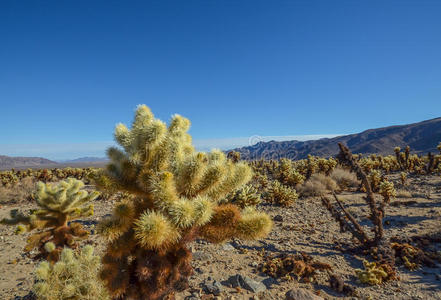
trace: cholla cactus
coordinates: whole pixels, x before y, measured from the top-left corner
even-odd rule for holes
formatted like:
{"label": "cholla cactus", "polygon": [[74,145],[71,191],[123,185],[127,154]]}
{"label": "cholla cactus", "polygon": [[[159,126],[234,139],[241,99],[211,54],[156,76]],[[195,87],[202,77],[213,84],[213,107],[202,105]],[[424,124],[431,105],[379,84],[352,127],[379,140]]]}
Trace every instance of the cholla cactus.
{"label": "cholla cactus", "polygon": [[117,125],[115,132],[115,139],[122,149],[110,148],[107,153],[111,161],[107,169],[107,175],[117,190],[126,192],[131,195],[116,206],[112,217],[101,224],[101,231],[107,236],[108,244],[104,258],[101,277],[105,282],[113,298],[136,299],[161,299],[187,287],[188,278],[192,272],[191,262],[191,254],[186,245],[198,236],[213,242],[220,242],[235,237],[254,239],[265,236],[271,229],[271,221],[268,216],[251,208],[246,208],[242,211],[236,205],[219,203],[230,193],[249,181],[252,176],[251,168],[244,162],[236,162],[227,158],[222,151],[214,150],[209,153],[196,152],[191,142],[191,137],[187,132],[191,122],[176,114],[168,125],[155,118],[147,106],[138,106],[131,130],[122,124]]}
{"label": "cholla cactus", "polygon": [[407,177],[407,173],[405,172],[400,172],[400,179],[401,183],[403,186],[406,185]]}
{"label": "cholla cactus", "polygon": [[337,161],[335,159],[331,158],[327,159],[323,158],[318,158],[317,163],[318,163],[318,167],[320,171],[321,172],[328,176],[329,176],[336,166],[337,165]]}
{"label": "cholla cactus", "polygon": [[244,186],[235,192],[232,193],[228,198],[229,202],[230,202],[239,206],[243,208],[250,206],[254,207],[255,206],[261,203],[261,197],[256,188],[249,184]]}
{"label": "cholla cactus", "polygon": [[286,207],[290,206],[297,200],[298,196],[295,189],[292,188],[288,186],[286,186],[282,184],[278,181],[273,181],[270,186],[268,191],[265,196],[266,196],[267,201]]}
{"label": "cholla cactus", "polygon": [[[104,285],[99,279],[98,274],[100,267],[100,257],[93,254],[94,248],[87,244],[79,253],[75,253],[72,249],[66,248],[62,250],[60,260],[54,264],[44,261],[39,264],[35,271],[36,277],[36,282],[33,287],[33,291],[39,300],[55,300],[66,299],[89,300],[93,299],[102,300],[110,299],[107,291]],[[47,245],[47,249],[56,245]]]}
{"label": "cholla cactus", "polygon": [[369,173],[368,178],[370,183],[373,191],[376,192],[378,192],[381,181],[382,175],[381,177],[381,172],[377,170],[373,170]]}
{"label": "cholla cactus", "polygon": [[393,183],[386,180],[384,180],[379,186],[379,192],[383,197],[385,203],[389,203],[391,199],[396,197],[396,191]]}
{"label": "cholla cactus", "polygon": [[280,164],[277,170],[276,175],[277,179],[281,181],[283,183],[289,185],[294,186],[298,184],[302,184],[305,180],[305,176],[304,176],[297,171],[297,170],[293,168],[292,161],[288,159],[284,158],[280,159]]}
{"label": "cholla cactus", "polygon": [[382,284],[383,281],[387,280],[389,276],[386,270],[381,266],[377,266],[377,263],[374,262],[370,263],[364,259],[363,264],[365,269],[364,270],[358,269],[355,270],[356,273],[360,281],[360,282],[365,283],[371,285],[377,285]]}
{"label": "cholla cactus", "polygon": [[[93,205],[89,203],[98,196],[98,192],[89,193],[81,188],[85,187],[83,182],[75,179],[69,179],[56,184],[45,184],[40,181],[37,185],[37,191],[35,196],[39,209],[31,212],[31,214],[27,216],[13,209],[10,213],[11,218],[2,220],[3,224],[11,225],[24,224],[17,227],[17,233],[36,230],[39,231],[28,238],[25,251],[30,252],[33,248],[38,247],[40,251],[38,258],[42,256],[51,261],[56,261],[64,245],[73,248],[77,247],[76,239],[82,239],[88,237],[88,232],[78,223],[67,223],[70,221],[83,217],[93,215]],[[52,242],[56,245],[56,250],[49,253],[44,246],[47,242]]]}

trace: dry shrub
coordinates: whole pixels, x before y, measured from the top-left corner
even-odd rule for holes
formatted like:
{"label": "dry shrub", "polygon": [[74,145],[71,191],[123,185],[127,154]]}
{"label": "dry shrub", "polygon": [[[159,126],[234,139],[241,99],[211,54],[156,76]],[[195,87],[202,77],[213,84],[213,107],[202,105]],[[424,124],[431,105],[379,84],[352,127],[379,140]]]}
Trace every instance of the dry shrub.
{"label": "dry shrub", "polygon": [[337,189],[337,183],[330,177],[320,173],[316,173],[311,176],[312,177],[303,184],[299,188],[300,195],[304,197],[313,196],[320,196],[333,191]]}
{"label": "dry shrub", "polygon": [[346,169],[344,169],[339,167],[339,168],[334,169],[330,176],[336,182],[340,189],[345,190],[343,189],[352,188],[358,188],[360,184],[360,182],[355,174]]}
{"label": "dry shrub", "polygon": [[36,182],[34,178],[30,177],[25,177],[19,182],[13,186],[5,187],[0,187],[0,204],[14,203],[18,203],[26,201],[29,201],[33,199],[33,194],[36,188]]}
{"label": "dry shrub", "polygon": [[397,198],[412,198],[412,194],[409,191],[401,189],[397,191]]}

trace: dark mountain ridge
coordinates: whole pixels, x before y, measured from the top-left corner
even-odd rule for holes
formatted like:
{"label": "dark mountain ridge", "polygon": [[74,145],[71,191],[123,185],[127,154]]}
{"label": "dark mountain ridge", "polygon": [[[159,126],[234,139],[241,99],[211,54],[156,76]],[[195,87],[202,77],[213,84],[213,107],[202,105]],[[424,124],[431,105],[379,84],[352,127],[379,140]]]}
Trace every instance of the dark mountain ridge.
{"label": "dark mountain ridge", "polygon": [[284,157],[292,159],[302,159],[306,158],[308,154],[325,157],[330,157],[338,154],[338,143],[342,143],[348,146],[353,153],[371,154],[375,153],[384,155],[393,154],[393,149],[397,146],[403,148],[409,145],[412,152],[420,154],[430,152],[438,152],[436,148],[441,139],[441,117],[412,124],[391,126],[380,128],[367,130],[360,133],[316,140],[304,141],[287,141],[279,142],[275,141],[265,142],[260,142],[251,146],[233,149],[240,152],[242,158],[250,160],[263,158],[266,159],[278,159]]}

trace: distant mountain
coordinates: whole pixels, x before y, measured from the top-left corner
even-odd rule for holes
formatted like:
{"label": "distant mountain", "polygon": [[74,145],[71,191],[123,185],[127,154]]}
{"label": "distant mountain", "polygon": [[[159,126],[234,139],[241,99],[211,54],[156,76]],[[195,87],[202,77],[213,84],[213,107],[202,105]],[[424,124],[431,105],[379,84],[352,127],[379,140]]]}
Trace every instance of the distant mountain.
{"label": "distant mountain", "polygon": [[70,160],[65,160],[59,162],[61,163],[77,163],[94,162],[107,162],[109,159],[105,157],[83,157],[79,158]]}
{"label": "distant mountain", "polygon": [[436,148],[441,140],[441,117],[417,123],[380,128],[367,130],[357,134],[346,135],[333,138],[326,138],[317,140],[305,141],[288,141],[278,142],[274,141],[266,142],[260,142],[252,146],[238,148],[233,150],[240,152],[243,159],[258,159],[262,158],[269,159],[276,159],[284,157],[292,159],[302,159],[306,158],[308,154],[326,157],[334,156],[338,154],[338,143],[342,143],[348,146],[353,153],[371,154],[375,153],[384,155],[393,154],[394,147],[398,146],[403,148],[409,145],[413,153],[439,152]]}
{"label": "distant mountain", "polygon": [[53,161],[44,158],[38,157],[13,157],[0,155],[0,169],[20,168],[31,167],[29,168],[45,165],[57,165],[57,163]]}

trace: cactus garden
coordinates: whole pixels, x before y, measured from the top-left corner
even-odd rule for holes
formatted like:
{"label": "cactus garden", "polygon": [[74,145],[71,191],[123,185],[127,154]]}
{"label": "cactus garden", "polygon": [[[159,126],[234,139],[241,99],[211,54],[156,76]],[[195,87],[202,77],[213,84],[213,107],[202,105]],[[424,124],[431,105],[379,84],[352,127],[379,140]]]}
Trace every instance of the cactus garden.
{"label": "cactus garden", "polygon": [[[139,105],[131,125],[118,124],[113,132],[117,146],[107,149],[109,162],[105,168],[21,170],[0,171],[0,186],[5,191],[0,206],[0,299],[183,299],[296,299],[293,295],[303,293],[314,299],[441,299],[441,143],[437,154],[417,155],[408,147],[391,149],[391,155],[373,155],[364,157],[350,152],[346,146],[340,144],[340,154],[334,157],[309,156],[301,160],[280,159],[276,160],[242,160],[239,153],[216,150],[201,152],[196,150],[189,134],[190,120],[175,114],[168,124],[156,118],[147,106]],[[26,183],[27,193],[13,194],[14,190],[23,189]]]}

